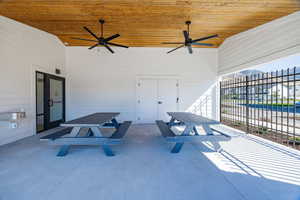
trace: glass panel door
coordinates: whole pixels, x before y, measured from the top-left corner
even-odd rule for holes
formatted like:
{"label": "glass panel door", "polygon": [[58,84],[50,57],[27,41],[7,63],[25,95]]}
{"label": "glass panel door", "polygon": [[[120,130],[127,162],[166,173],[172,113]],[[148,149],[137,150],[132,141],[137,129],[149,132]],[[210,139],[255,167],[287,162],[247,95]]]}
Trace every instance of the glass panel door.
{"label": "glass panel door", "polygon": [[65,121],[65,79],[61,77],[56,76],[40,72],[36,72],[36,127],[37,133],[52,128],[59,126],[59,124]]}
{"label": "glass panel door", "polygon": [[50,111],[50,122],[54,122],[56,121],[63,120],[63,81],[50,78],[50,97],[49,101]]}
{"label": "glass panel door", "polygon": [[46,111],[46,121],[47,129],[52,128],[59,126],[59,124],[65,121],[65,79],[61,77],[59,77],[52,75],[46,74],[46,90],[45,88],[46,93],[45,96],[47,101],[46,104],[47,104]]}
{"label": "glass panel door", "polygon": [[37,72],[36,75],[36,128],[37,132],[40,132],[44,130],[45,129],[44,124],[44,74],[42,73]]}

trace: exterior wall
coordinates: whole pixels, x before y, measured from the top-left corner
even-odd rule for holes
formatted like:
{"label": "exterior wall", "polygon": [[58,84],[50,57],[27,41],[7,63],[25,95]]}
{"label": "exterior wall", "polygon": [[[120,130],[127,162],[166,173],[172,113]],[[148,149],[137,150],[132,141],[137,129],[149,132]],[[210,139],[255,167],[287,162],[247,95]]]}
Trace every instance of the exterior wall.
{"label": "exterior wall", "polygon": [[48,33],[41,31],[7,18],[0,16],[0,67],[1,71],[0,76],[0,112],[11,111],[19,111],[21,108],[25,110],[27,117],[22,121],[20,123],[18,128],[12,129],[7,126],[0,126],[0,145],[11,142],[24,137],[35,134],[35,70],[51,73],[54,73],[54,68],[60,68],[64,74],[65,62],[65,47],[56,37]]}
{"label": "exterior wall", "polygon": [[180,104],[179,109],[183,111],[191,109],[191,111],[200,112],[200,106],[205,115],[209,112],[210,117],[215,118],[216,112],[216,99],[214,91],[214,87],[217,80],[217,49],[195,49],[195,53],[191,55],[186,52],[185,48],[171,54],[165,54],[168,49],[160,48],[131,48],[127,49],[115,48],[116,54],[111,54],[101,47],[100,52],[87,50],[87,47],[67,47],[66,53],[67,77],[67,118],[71,119],[86,114],[98,111],[117,111],[121,112],[121,119],[136,121],[136,80],[138,76],[175,76],[180,78],[179,90],[180,100]]}
{"label": "exterior wall", "polygon": [[221,75],[244,69],[260,64],[264,63],[287,56],[300,53],[300,10],[290,15],[286,16],[265,24],[241,33],[235,35],[226,39],[223,44],[219,48],[219,63],[218,74]]}

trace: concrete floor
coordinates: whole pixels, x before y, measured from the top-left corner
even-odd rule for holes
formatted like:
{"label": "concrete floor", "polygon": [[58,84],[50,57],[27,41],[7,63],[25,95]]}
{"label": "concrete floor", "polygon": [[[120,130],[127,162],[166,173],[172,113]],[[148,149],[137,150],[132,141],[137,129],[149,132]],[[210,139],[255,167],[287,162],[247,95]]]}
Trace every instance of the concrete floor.
{"label": "concrete floor", "polygon": [[70,199],[74,200],[91,199],[116,200],[206,200],[258,200],[262,199],[279,200],[300,200],[300,153],[296,151],[253,136],[245,136],[235,137],[228,141],[219,142],[223,149],[220,153],[212,152],[210,142],[185,144],[180,154],[169,154],[171,146],[164,141],[155,125],[132,125],[127,133],[125,144],[112,147],[117,156],[107,158],[99,147],[74,147],[66,157],[55,157],[59,147],[49,145],[45,142],[40,142],[36,137],[32,137],[0,147],[0,200],[63,200]]}

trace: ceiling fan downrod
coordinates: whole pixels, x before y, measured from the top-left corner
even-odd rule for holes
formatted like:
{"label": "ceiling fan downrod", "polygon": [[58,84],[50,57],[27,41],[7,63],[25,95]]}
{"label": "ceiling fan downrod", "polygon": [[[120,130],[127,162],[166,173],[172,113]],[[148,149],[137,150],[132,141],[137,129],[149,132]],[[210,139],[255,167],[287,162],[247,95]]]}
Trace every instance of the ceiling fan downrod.
{"label": "ceiling fan downrod", "polygon": [[190,28],[189,28],[191,23],[192,22],[188,20],[188,21],[185,22],[187,26],[187,31],[189,35],[190,33]]}
{"label": "ceiling fan downrod", "polygon": [[105,20],[101,19],[100,18],[99,22],[101,25],[101,38],[103,38],[103,34],[104,30],[103,29],[103,25],[105,22]]}

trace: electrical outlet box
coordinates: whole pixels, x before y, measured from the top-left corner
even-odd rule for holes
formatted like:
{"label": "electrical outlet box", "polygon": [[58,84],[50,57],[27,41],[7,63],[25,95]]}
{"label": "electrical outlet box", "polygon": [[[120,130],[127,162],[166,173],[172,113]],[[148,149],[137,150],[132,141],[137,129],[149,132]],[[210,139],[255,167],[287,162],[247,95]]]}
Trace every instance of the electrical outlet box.
{"label": "electrical outlet box", "polygon": [[14,128],[13,129],[18,127],[18,126],[17,122],[11,122],[10,124],[10,128]]}

